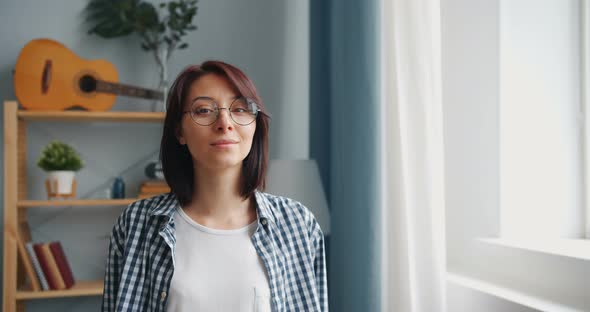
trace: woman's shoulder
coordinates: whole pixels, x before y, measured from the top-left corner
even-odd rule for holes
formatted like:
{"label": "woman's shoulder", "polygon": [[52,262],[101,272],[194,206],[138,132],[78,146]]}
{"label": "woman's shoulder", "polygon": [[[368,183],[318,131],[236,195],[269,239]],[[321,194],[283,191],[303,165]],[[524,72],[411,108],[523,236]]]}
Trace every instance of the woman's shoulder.
{"label": "woman's shoulder", "polygon": [[272,194],[264,192],[258,192],[263,200],[260,204],[265,205],[273,212],[278,216],[288,214],[297,214],[302,216],[306,216],[312,212],[300,202],[292,198],[285,196]]}
{"label": "woman's shoulder", "polygon": [[129,204],[123,211],[119,217],[126,224],[133,224],[144,220],[151,215],[164,214],[168,215],[173,211],[175,196],[171,193],[164,193],[162,194],[146,198],[139,199]]}
{"label": "woman's shoulder", "polygon": [[261,200],[261,205],[265,206],[269,212],[274,217],[276,225],[293,228],[294,222],[296,226],[305,226],[308,230],[313,230],[317,227],[319,230],[319,225],[312,211],[302,203],[295,199],[286,196],[271,194],[263,192],[258,192]]}

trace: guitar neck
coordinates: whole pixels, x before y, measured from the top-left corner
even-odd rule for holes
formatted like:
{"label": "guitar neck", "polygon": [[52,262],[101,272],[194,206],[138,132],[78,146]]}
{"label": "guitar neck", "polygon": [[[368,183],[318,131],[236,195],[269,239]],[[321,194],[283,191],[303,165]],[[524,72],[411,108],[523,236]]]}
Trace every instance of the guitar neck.
{"label": "guitar neck", "polygon": [[96,92],[108,93],[112,94],[150,99],[163,100],[163,93],[159,91],[155,90],[137,87],[123,84],[119,83],[115,83],[106,81],[96,80]]}

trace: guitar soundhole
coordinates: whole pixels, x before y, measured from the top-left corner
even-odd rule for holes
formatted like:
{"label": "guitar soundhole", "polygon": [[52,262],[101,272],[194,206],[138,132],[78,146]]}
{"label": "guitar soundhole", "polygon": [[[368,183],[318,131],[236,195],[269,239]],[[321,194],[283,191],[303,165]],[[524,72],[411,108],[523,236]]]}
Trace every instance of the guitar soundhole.
{"label": "guitar soundhole", "polygon": [[80,89],[84,92],[92,92],[96,90],[97,82],[95,78],[89,75],[85,75],[81,77],[79,81],[79,85]]}

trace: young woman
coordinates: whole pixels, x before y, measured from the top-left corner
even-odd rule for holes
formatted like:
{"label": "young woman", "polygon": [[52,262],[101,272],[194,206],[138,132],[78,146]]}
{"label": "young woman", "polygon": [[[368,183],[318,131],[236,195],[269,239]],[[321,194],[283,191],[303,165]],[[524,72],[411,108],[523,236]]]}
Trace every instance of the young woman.
{"label": "young woman", "polygon": [[117,220],[112,232],[106,269],[102,311],[200,311],[255,312],[328,311],[326,268],[323,232],[311,212],[296,200],[263,193],[268,159],[269,117],[252,82],[240,69],[223,62],[209,61],[202,64],[188,67],[177,77],[171,88],[163,131],[160,156],[165,178],[171,189],[170,193],[137,201],[128,206]]}

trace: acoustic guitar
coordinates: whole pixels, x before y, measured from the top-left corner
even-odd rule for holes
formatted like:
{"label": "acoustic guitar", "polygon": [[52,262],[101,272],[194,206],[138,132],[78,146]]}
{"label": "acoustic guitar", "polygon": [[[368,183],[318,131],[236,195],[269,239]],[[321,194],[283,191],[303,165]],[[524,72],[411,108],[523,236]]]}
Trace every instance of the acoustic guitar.
{"label": "acoustic guitar", "polygon": [[26,110],[63,110],[71,108],[81,108],[92,111],[108,111],[114,103],[117,95],[131,96],[149,99],[163,99],[163,92],[118,83],[118,74],[114,65],[106,60],[86,60],[79,57],[65,46],[59,42],[49,39],[36,39],[27,43],[21,50],[16,63],[14,74],[14,86],[17,99]]}

